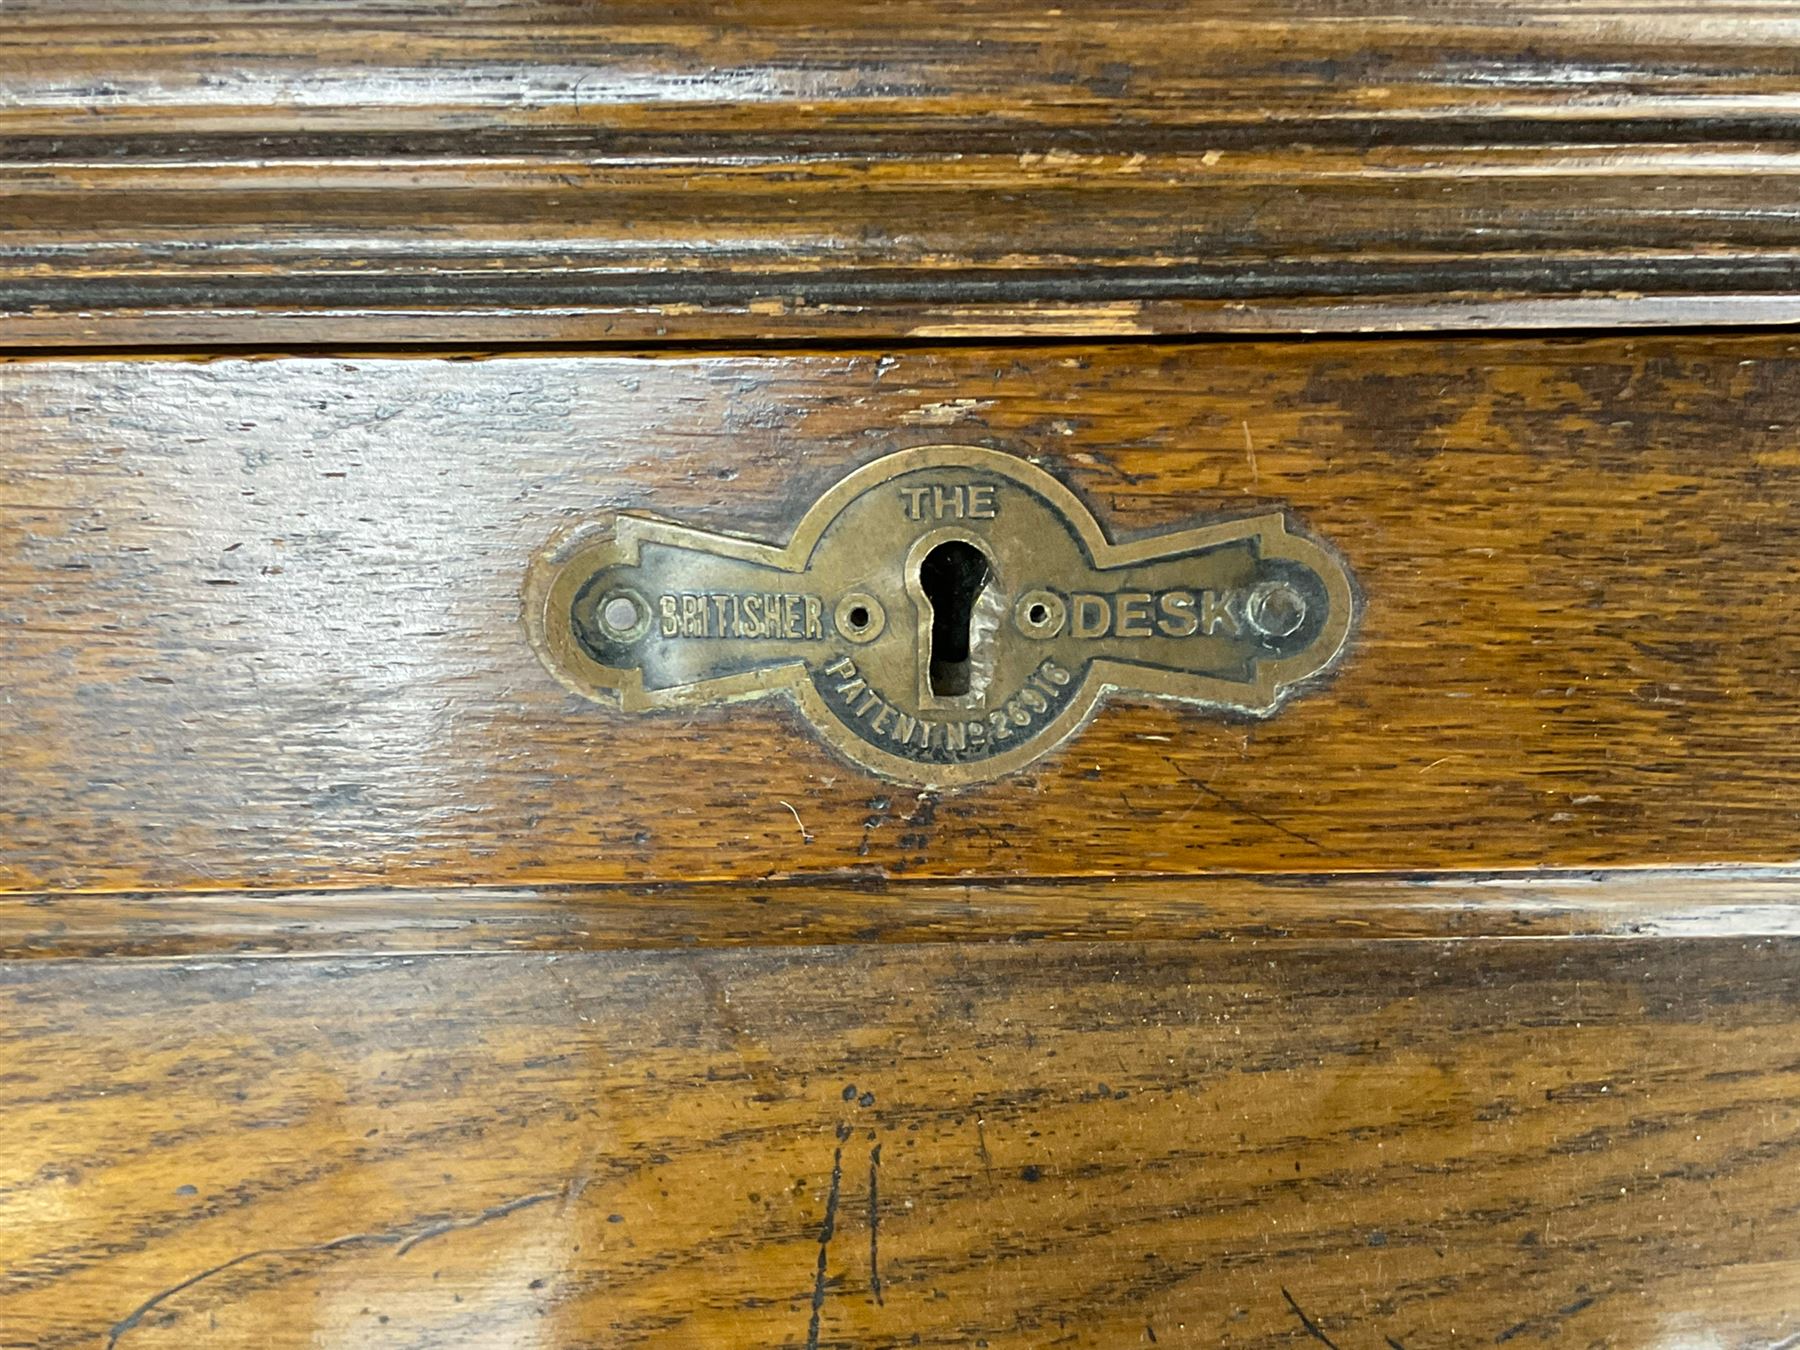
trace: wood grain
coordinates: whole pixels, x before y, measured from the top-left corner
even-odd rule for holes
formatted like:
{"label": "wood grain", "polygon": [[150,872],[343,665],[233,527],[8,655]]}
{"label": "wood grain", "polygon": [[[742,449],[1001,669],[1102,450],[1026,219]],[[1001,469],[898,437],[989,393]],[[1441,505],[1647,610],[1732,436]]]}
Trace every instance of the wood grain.
{"label": "wood grain", "polygon": [[959,943],[1147,941],[1204,943],[1275,940],[1404,941],[1631,938],[1645,941],[1800,936],[1800,873],[1791,868],[1688,871],[1661,869],[1485,874],[1281,874],[1091,881],[1036,878],[951,881],[850,878],[646,885],[27,894],[0,899],[0,959],[177,961],[195,956],[456,955]]}
{"label": "wood grain", "polygon": [[[0,879],[13,891],[764,879],[781,876],[1088,876],[1779,863],[1800,855],[1793,720],[1800,571],[1792,552],[1800,362],[1785,338],[1257,344],[666,357],[27,362],[0,368],[0,611],[9,675],[0,713]],[[1024,773],[945,798],[902,793],[834,759],[782,704],[627,717],[566,696],[540,668],[521,633],[519,593],[529,557],[558,529],[598,509],[647,508],[703,527],[780,540],[807,503],[852,466],[898,446],[963,439],[1028,454],[1083,495],[1115,535],[1280,505],[1343,554],[1365,597],[1350,652],[1329,681],[1262,723],[1115,700],[1064,749]]]}
{"label": "wood grain", "polygon": [[1500,943],[1131,943],[165,962],[29,962],[0,965],[5,1281],[0,1282],[0,1344],[23,1347],[652,1345],[714,1346],[1205,1346],[1774,1345],[1797,1333],[1795,950],[1792,940],[1524,941]]}
{"label": "wood grain", "polygon": [[1151,334],[1222,330],[1458,326],[1687,322],[1794,322],[1800,14],[1792,4],[1445,0],[1390,5],[1151,0],[1066,13],[993,1],[595,5],[566,0],[319,0],[117,5],[13,0],[0,47],[0,343],[79,345],[311,342],[532,342]]}
{"label": "wood grain", "polygon": [[[1650,0],[1137,0],[1063,11],[984,0],[607,3],[561,0],[0,0],[0,480],[0,1347],[625,1347],[1182,1346],[1418,1350],[1477,1345],[1767,1350],[1800,1344],[1800,979],[1798,342],[1745,328],[1800,323],[1800,3]],[[532,658],[520,621],[526,565],[557,531],[601,510],[644,509],[777,542],[822,489],[887,450],[953,440],[1024,454],[1079,492],[1115,537],[1280,507],[1347,558],[1363,610],[1342,666],[1268,722],[1120,701],[1030,771],[961,793],[904,793],[836,760],[781,703],[629,718],[566,695]],[[1733,325],[1713,336],[1424,338],[1423,330]],[[1376,332],[1404,340],[1164,343],[1166,336]]]}

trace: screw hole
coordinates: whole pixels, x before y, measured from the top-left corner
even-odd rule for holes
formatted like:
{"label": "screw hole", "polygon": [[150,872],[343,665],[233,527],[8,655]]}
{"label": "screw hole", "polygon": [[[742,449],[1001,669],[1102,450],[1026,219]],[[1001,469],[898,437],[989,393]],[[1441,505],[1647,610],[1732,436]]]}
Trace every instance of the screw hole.
{"label": "screw hole", "polygon": [[873,596],[860,591],[842,595],[833,611],[833,621],[837,632],[849,640],[861,644],[872,642],[878,638],[886,627],[886,615],[881,603]]}
{"label": "screw hole", "polygon": [[1067,614],[1067,606],[1062,597],[1053,592],[1040,589],[1029,591],[1017,598],[1012,613],[1013,622],[1018,631],[1028,638],[1043,641],[1056,637],[1063,629]]}
{"label": "screw hole", "polygon": [[1276,638],[1288,637],[1298,631],[1305,620],[1307,609],[1304,597],[1285,581],[1275,581],[1259,587],[1252,593],[1247,606],[1247,616],[1252,626],[1267,637]]}
{"label": "screw hole", "polygon": [[618,632],[627,632],[636,626],[640,619],[640,612],[634,600],[627,596],[619,595],[608,599],[602,608],[602,622],[608,627]]}

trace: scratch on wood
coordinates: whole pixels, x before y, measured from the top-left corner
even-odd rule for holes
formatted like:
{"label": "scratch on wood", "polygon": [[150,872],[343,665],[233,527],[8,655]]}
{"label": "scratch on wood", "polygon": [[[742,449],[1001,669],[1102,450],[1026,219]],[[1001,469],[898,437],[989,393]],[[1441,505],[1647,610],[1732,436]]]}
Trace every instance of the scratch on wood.
{"label": "scratch on wood", "polygon": [[489,1208],[469,1217],[444,1221],[433,1225],[406,1239],[398,1248],[395,1255],[402,1256],[421,1243],[451,1232],[474,1227],[490,1221],[551,1200],[564,1193],[563,1188],[531,1194]]}
{"label": "scratch on wood", "polygon": [[201,1271],[162,1290],[145,1300],[110,1329],[106,1343],[107,1350],[112,1350],[126,1334],[139,1325],[146,1316],[168,1300],[228,1270],[255,1260],[289,1257],[363,1247],[397,1244],[403,1240],[402,1234],[352,1234],[318,1243],[291,1247],[259,1249],[244,1253]]}
{"label": "scratch on wood", "polygon": [[1164,757],[1166,762],[1186,781],[1230,810],[1255,820],[1285,835],[1322,852],[1327,851],[1319,842],[1219,792],[1208,784],[1195,777],[1173,758]]}
{"label": "scratch on wood", "polygon": [[1511,1326],[1497,1335],[1494,1344],[1503,1344],[1530,1330],[1540,1330],[1546,1336],[1550,1334],[1550,1328],[1593,1305],[1599,1296],[1590,1295],[1581,1297],[1544,1318],[1523,1320]]}
{"label": "scratch on wood", "polygon": [[1299,1320],[1304,1330],[1314,1339],[1333,1350],[1339,1350],[1335,1343],[1315,1324],[1301,1308],[1286,1287],[1282,1287],[1280,1291],[1285,1301]]}
{"label": "scratch on wood", "polygon": [[821,1325],[821,1314],[827,1291],[827,1269],[829,1244],[835,1231],[835,1222],[841,1187],[842,1169],[842,1141],[849,1135],[848,1125],[839,1125],[837,1135],[839,1143],[835,1150],[827,1197],[826,1210],[818,1240],[819,1245],[808,1333],[806,1344],[807,1350],[818,1350]]}
{"label": "scratch on wood", "polygon": [[884,1301],[879,1262],[879,1174],[881,1147],[878,1142],[871,1148],[869,1172],[869,1237],[870,1285],[877,1306],[884,1306]]}
{"label": "scratch on wood", "polygon": [[235,1267],[260,1259],[278,1259],[370,1247],[394,1246],[396,1258],[422,1242],[450,1232],[474,1227],[550,1200],[564,1193],[562,1188],[516,1198],[462,1218],[438,1222],[417,1231],[351,1234],[317,1243],[251,1250],[187,1277],[147,1298],[111,1328],[105,1345],[111,1350],[151,1312],[176,1296]]}
{"label": "scratch on wood", "polygon": [[784,807],[791,813],[802,836],[803,843],[810,844],[814,841],[814,836],[806,828],[796,808],[785,800],[780,800],[779,804]]}

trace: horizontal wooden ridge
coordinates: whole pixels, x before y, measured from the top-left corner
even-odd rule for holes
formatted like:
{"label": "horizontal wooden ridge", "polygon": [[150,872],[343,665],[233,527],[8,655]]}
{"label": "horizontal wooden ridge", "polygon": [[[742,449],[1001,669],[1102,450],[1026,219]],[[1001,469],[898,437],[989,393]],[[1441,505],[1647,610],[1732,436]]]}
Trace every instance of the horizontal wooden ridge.
{"label": "horizontal wooden ridge", "polygon": [[1556,870],[1483,874],[1295,874],[1118,879],[1036,877],[905,881],[836,877],[765,883],[216,891],[0,895],[0,960],[455,954],[1011,941],[1373,941],[1517,939],[1763,938],[1800,936],[1800,868]]}
{"label": "horizontal wooden ridge", "polygon": [[0,43],[0,344],[719,339],[942,337],[1795,321],[1790,279],[1800,252],[1800,8],[1787,4],[1424,4],[1389,6],[1172,2],[1031,11],[996,0],[973,3],[608,7],[552,3],[188,3],[122,22],[115,6],[12,4]]}

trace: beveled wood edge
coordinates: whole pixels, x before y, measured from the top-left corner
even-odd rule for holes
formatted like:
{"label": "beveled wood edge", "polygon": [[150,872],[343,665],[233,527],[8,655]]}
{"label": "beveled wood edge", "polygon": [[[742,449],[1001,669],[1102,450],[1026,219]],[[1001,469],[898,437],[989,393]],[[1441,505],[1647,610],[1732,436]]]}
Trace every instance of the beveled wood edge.
{"label": "beveled wood edge", "polygon": [[1403,874],[1265,874],[1110,880],[1046,878],[895,882],[850,876],[779,882],[598,886],[11,894],[0,897],[0,960],[420,955],[1050,940],[1212,941],[1349,939],[1393,941],[1777,937],[1800,935],[1800,867]]}
{"label": "beveled wood edge", "polygon": [[33,310],[0,312],[0,353],[28,356],[65,352],[149,349],[176,354],[209,347],[252,348],[268,354],[294,348],[406,347],[430,357],[458,347],[489,345],[534,349],[783,343],[784,348],[842,344],[1160,340],[1188,337],[1280,337],[1426,334],[1573,333],[1680,328],[1783,328],[1800,326],[1800,294],[1620,292],[1576,295],[1374,295],[1307,300],[1126,300],[1102,303],[816,304],[797,299],[772,299],[742,306],[582,306],[402,309],[250,308]]}
{"label": "beveled wood edge", "polygon": [[911,6],[762,7],[747,13],[679,2],[647,12],[502,0],[472,8],[442,0],[222,0],[122,8],[91,0],[11,0],[0,46],[9,70],[0,131],[0,344],[71,345],[341,342],[939,339],[1792,322],[1800,108],[1791,11],[1743,0],[1608,7],[1409,0],[1385,7],[1174,2],[1093,12],[1074,25],[991,0]]}

